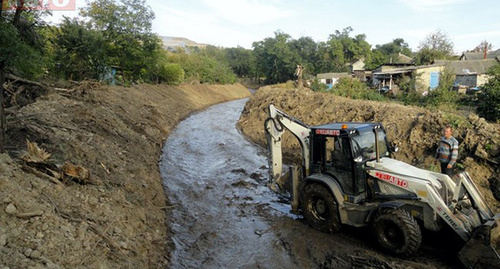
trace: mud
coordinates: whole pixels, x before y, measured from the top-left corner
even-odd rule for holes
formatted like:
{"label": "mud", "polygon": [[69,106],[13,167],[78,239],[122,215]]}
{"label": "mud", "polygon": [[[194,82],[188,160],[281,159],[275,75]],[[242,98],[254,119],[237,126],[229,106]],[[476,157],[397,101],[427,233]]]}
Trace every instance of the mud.
{"label": "mud", "polygon": [[[168,220],[168,198],[164,195],[158,164],[163,141],[178,123],[193,111],[218,103],[250,96],[247,88],[241,85],[183,85],[178,87],[162,85],[139,85],[132,87],[104,87],[95,83],[84,83],[75,88],[53,90],[24,106],[9,107],[7,118],[7,154],[0,154],[0,268],[168,268],[170,255],[173,245],[170,239]],[[86,167],[95,183],[82,185],[71,181],[54,184],[46,177],[23,170],[24,164],[19,158],[26,149],[26,138],[53,154],[49,160],[59,166],[67,161]]]}
{"label": "mud", "polygon": [[172,239],[175,245],[171,261],[171,268],[455,268],[459,267],[450,247],[434,242],[425,242],[420,254],[408,260],[402,260],[385,255],[376,245],[369,229],[356,229],[345,227],[342,233],[332,234],[324,234],[311,228],[300,218],[289,213],[289,197],[278,195],[267,188],[267,153],[263,148],[248,141],[238,132],[236,125],[246,100],[240,100],[218,105],[188,118],[178,125],[177,129],[169,136],[164,147],[160,165],[165,191],[172,204],[169,208],[172,217],[171,222]]}

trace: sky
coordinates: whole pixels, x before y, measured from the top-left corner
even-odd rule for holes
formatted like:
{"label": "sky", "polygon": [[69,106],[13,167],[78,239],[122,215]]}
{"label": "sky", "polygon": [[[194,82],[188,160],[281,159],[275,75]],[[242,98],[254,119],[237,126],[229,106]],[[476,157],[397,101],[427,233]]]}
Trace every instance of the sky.
{"label": "sky", "polygon": [[[354,30],[351,35],[365,34],[367,42],[373,46],[389,43],[396,38],[403,38],[413,51],[417,51],[420,43],[431,33],[440,30],[453,42],[455,52],[459,54],[467,50],[471,50],[485,40],[493,44],[493,50],[500,49],[500,20],[499,16],[500,0],[176,0],[145,0],[156,16],[153,22],[153,31],[161,36],[184,37],[196,42],[224,47],[240,47],[252,49],[252,43],[261,41],[268,37],[274,37],[276,30],[290,35],[294,39],[310,36],[315,42],[327,41],[330,35],[349,26]],[[62,15],[73,16],[77,12],[55,11],[52,21],[56,22]],[[87,5],[85,0],[75,0],[77,8]]]}

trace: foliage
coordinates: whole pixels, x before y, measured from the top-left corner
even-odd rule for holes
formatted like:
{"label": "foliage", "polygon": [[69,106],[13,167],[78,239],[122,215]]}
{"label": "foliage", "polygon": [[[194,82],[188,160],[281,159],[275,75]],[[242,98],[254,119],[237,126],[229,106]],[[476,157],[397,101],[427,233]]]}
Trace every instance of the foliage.
{"label": "foliage", "polygon": [[196,53],[188,54],[184,52],[179,52],[175,55],[171,55],[170,60],[180,65],[185,72],[186,81],[198,81],[201,83],[209,83],[228,84],[235,83],[238,79],[226,62],[220,61],[213,57],[202,53]]}
{"label": "foliage", "polygon": [[311,88],[313,91],[324,92],[328,90],[328,86],[326,84],[322,83],[316,78],[312,79]]}
{"label": "foliage", "polygon": [[425,106],[429,107],[446,108],[451,108],[453,109],[457,107],[459,99],[459,95],[457,91],[453,90],[453,84],[455,80],[455,76],[452,71],[446,69],[440,74],[439,84],[437,88],[429,92],[424,101]]}
{"label": "foliage", "polygon": [[267,38],[262,41],[256,42],[253,43],[253,50],[256,61],[256,77],[264,76],[267,84],[274,84],[294,79],[295,70],[297,65],[301,63],[298,53],[294,51],[290,43],[291,39],[290,35],[277,31],[274,38]]}
{"label": "foliage", "polygon": [[419,52],[417,53],[416,60],[417,64],[429,64],[438,59],[446,59],[452,56],[453,52],[453,43],[444,32],[439,29],[434,32],[430,33],[419,45]]}
{"label": "foliage", "polygon": [[80,15],[88,20],[87,29],[100,32],[108,45],[106,52],[108,59],[107,65],[116,67],[119,71],[124,83],[137,82],[148,80],[151,76],[152,69],[155,71],[157,51],[161,49],[161,41],[156,35],[151,33],[152,20],[156,17],[150,7],[146,5],[145,0],[122,0],[118,2],[114,0],[94,0],[81,10]]}
{"label": "foliage", "polygon": [[58,28],[53,29],[54,33],[53,42],[55,45],[55,61],[54,72],[64,78],[73,80],[94,79],[99,79],[105,71],[109,61],[107,53],[110,45],[105,39],[102,32],[88,29],[83,22],[77,19],[71,19],[66,17]]}
{"label": "foliage", "polygon": [[332,87],[331,93],[338,96],[348,97],[353,99],[357,99],[374,100],[379,101],[388,100],[384,96],[371,89],[357,79],[353,78],[348,77],[344,78],[340,78],[336,84]]}
{"label": "foliage", "polygon": [[372,61],[368,65],[368,69],[374,69],[382,64],[391,62],[391,58],[394,59],[398,57],[400,53],[409,57],[413,54],[407,43],[401,38],[395,38],[392,42],[380,45],[376,45],[375,49],[372,50]]}
{"label": "foliage", "polygon": [[185,77],[185,73],[181,66],[175,63],[166,63],[161,66],[159,71],[158,74],[158,78],[159,82],[164,82],[167,84],[174,85],[178,85],[183,82]]}
{"label": "foliage", "polygon": [[11,72],[27,78],[36,79],[44,72],[42,71],[46,64],[46,60],[43,56],[43,49],[41,37],[38,33],[40,29],[38,21],[30,20],[23,18],[17,27],[12,21],[0,20],[0,67],[3,72]]}
{"label": "foliage", "polygon": [[418,76],[406,77],[399,81],[399,85],[402,93],[396,99],[403,101],[405,105],[414,105],[426,107],[443,108],[449,108],[453,109],[457,107],[459,102],[459,95],[457,91],[453,90],[453,84],[455,80],[455,75],[449,70],[445,69],[440,76],[439,84],[437,88],[428,92],[425,96],[417,90],[423,86],[418,85],[419,81]]}
{"label": "foliage", "polygon": [[256,72],[254,67],[255,63],[255,59],[254,55],[251,50],[248,50],[241,47],[235,48],[229,48],[225,49],[225,59],[233,71],[237,76],[241,78],[246,77],[250,77]]}
{"label": "foliage", "polygon": [[489,70],[488,74],[491,76],[487,83],[482,86],[483,91],[478,97],[478,102],[477,111],[480,116],[488,120],[495,121],[500,121],[500,64],[497,64]]}

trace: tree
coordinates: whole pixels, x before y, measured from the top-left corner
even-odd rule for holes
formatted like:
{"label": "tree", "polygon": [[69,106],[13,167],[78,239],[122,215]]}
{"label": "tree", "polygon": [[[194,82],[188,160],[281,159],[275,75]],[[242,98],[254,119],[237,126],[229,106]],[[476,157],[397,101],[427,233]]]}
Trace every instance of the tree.
{"label": "tree", "polygon": [[255,72],[255,59],[253,54],[251,50],[248,50],[241,47],[235,48],[229,48],[225,49],[225,54],[226,60],[229,65],[238,77],[251,77]]}
{"label": "tree", "polygon": [[478,104],[477,111],[480,116],[488,120],[495,121],[500,121],[500,64],[498,64],[491,68],[488,73],[491,76],[487,83],[482,86],[483,92],[478,97]]}
{"label": "tree", "polygon": [[439,29],[434,32],[430,33],[419,45],[419,51],[417,54],[417,64],[429,64],[433,61],[439,59],[446,59],[452,56],[453,52],[453,44],[446,34]]}
{"label": "tree", "polygon": [[349,37],[353,30],[350,26],[340,31],[336,30],[334,34],[330,35],[329,39],[325,44],[321,44],[319,48],[320,58],[323,61],[321,71],[324,72],[344,72],[349,70],[349,64],[357,60],[363,59],[367,62],[371,62],[372,53],[370,44],[366,40],[366,35],[362,34],[357,35],[354,37]]}
{"label": "tree", "polygon": [[54,70],[59,74],[66,79],[77,80],[90,79],[100,79],[108,66],[109,62],[107,54],[110,45],[105,39],[102,32],[88,29],[83,21],[74,18],[72,19],[65,17],[59,27],[54,29],[55,33],[53,42],[55,45],[55,58],[56,64]]}
{"label": "tree", "polygon": [[27,12],[24,6],[24,0],[18,0],[16,9],[12,12],[6,12],[2,9],[8,4],[8,0],[2,0],[0,11],[0,153],[5,152],[6,126],[4,107],[4,88],[5,76],[8,72],[33,77],[40,73],[44,64],[43,59],[43,46],[38,33],[38,28],[41,22],[40,16],[35,13]]}
{"label": "tree", "polygon": [[152,22],[155,17],[154,13],[150,7],[146,5],[145,0],[120,0],[120,2],[113,0],[95,0],[79,12],[82,16],[88,19],[88,29],[102,32],[105,39],[110,46],[107,53],[109,57],[109,64],[115,66],[121,70],[121,74],[125,82],[130,82],[141,80],[148,75],[148,69],[154,69],[156,51],[161,48],[161,42],[157,36],[151,32]]}
{"label": "tree", "polygon": [[256,42],[253,43],[254,53],[256,60],[256,68],[258,78],[261,75],[265,77],[266,82],[271,84],[285,82],[294,78],[295,69],[297,64],[301,64],[300,58],[298,54],[291,46],[291,36],[280,31],[275,31],[275,38],[267,38],[262,41]]}
{"label": "tree", "polygon": [[381,45],[376,45],[375,49],[372,50],[372,61],[366,64],[370,68],[375,68],[381,64],[390,62],[391,58],[396,59],[400,53],[407,56],[411,56],[412,52],[407,43],[401,38],[395,38],[392,42]]}

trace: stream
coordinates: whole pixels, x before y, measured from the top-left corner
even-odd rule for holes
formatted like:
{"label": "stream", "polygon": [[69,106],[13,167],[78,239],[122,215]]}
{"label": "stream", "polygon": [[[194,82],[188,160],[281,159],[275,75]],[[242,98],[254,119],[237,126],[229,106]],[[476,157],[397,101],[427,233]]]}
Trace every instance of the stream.
{"label": "stream", "polygon": [[179,124],[175,131],[169,136],[164,147],[160,167],[167,196],[176,207],[173,212],[174,223],[172,227],[174,235],[175,250],[172,262],[172,268],[216,268],[227,267],[236,268],[275,267],[289,267],[294,264],[284,248],[275,245],[278,239],[271,231],[269,224],[259,216],[258,210],[271,210],[280,215],[287,215],[278,210],[281,205],[272,201],[278,198],[267,188],[267,160],[264,151],[246,140],[236,129],[236,123],[247,99],[243,99],[214,106],[200,113],[194,114]]}

